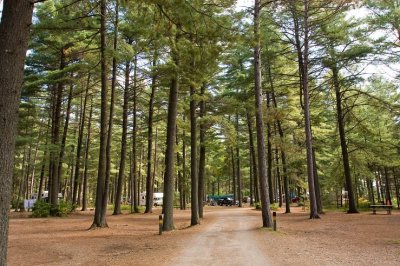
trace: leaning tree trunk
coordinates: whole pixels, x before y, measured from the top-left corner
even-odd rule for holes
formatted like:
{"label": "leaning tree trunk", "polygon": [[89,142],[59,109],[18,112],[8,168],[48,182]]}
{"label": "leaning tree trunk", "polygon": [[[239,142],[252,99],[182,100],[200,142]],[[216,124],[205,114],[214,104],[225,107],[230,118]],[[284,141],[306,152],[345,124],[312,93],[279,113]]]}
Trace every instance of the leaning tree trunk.
{"label": "leaning tree trunk", "polygon": [[339,132],[343,163],[344,173],[345,178],[346,186],[348,192],[349,208],[348,213],[358,213],[355,199],[354,195],[354,191],[351,177],[351,173],[346,139],[344,122],[344,116],[342,108],[342,98],[340,90],[339,79],[339,74],[336,66],[332,67],[333,80],[335,92],[336,99],[337,119],[338,126]]}
{"label": "leaning tree trunk", "polygon": [[103,201],[107,201],[106,176],[106,165],[107,163],[106,152],[108,129],[107,91],[107,75],[106,50],[106,0],[101,0],[100,5],[101,11],[100,28],[101,48],[100,46],[101,64],[101,102],[100,125],[100,145],[99,150],[98,173],[96,193],[95,211],[94,220],[91,228],[94,229],[98,227],[102,228],[104,227],[108,227],[106,220],[106,211],[104,208]]}
{"label": "leaning tree trunk", "polygon": [[265,152],[264,129],[263,117],[262,108],[262,96],[261,63],[260,34],[260,18],[261,0],[255,0],[254,15],[254,33],[255,37],[254,54],[254,64],[255,86],[255,100],[256,122],[257,138],[258,160],[258,172],[260,180],[260,186],[262,211],[262,215],[263,227],[272,227],[272,220],[270,208],[269,193],[268,183],[266,173],[266,156]]}
{"label": "leaning tree trunk", "polygon": [[11,192],[14,161],[14,155],[15,141],[17,133],[16,129],[18,117],[18,110],[20,99],[23,76],[24,62],[28,46],[29,32],[32,19],[33,7],[33,2],[26,0],[4,0],[3,9],[0,25],[0,125],[0,223],[0,265],[7,265],[7,252],[9,213],[12,191]]}

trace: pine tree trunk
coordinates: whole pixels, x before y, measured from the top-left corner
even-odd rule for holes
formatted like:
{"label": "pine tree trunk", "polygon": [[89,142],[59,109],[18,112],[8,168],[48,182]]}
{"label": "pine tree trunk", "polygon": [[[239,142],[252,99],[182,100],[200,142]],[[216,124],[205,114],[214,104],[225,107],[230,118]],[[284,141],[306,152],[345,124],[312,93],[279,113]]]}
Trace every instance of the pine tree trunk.
{"label": "pine tree trunk", "polygon": [[[54,94],[55,97],[53,109],[53,116],[54,118],[52,126],[52,135],[51,142],[54,147],[60,147],[60,131],[61,113],[61,109],[63,94],[64,86],[63,81],[59,81],[55,89],[56,90]],[[55,208],[58,204],[58,196],[59,190],[60,176],[58,171],[59,167],[60,158],[58,150],[53,150],[55,151],[50,152],[51,163],[52,169],[51,179],[49,179],[49,203]],[[59,70],[62,71],[66,66],[66,57],[64,47],[60,50],[60,65]]]}
{"label": "pine tree trunk", "polygon": [[[146,206],[145,213],[151,213],[152,211],[153,199],[152,174],[152,158],[153,136],[153,126],[154,106],[155,94],[157,78],[156,74],[153,73],[152,78],[151,88],[151,92],[149,102],[149,107],[148,130],[148,134],[147,141],[148,139],[147,148],[147,166],[146,189]],[[153,67],[155,67],[157,62],[157,56],[155,52],[153,59]]]}
{"label": "pine tree trunk", "polygon": [[290,0],[291,5],[294,25],[296,47],[299,67],[300,75],[300,85],[303,96],[303,105],[305,125],[307,160],[307,171],[310,200],[310,219],[320,218],[318,214],[315,192],[313,161],[312,146],[311,123],[309,95],[308,78],[308,72],[309,34],[308,15],[309,17],[309,0],[303,0],[304,10],[303,26],[304,33],[304,37],[303,41],[300,41],[300,26],[294,1]]}
{"label": "pine tree trunk", "polygon": [[100,35],[101,41],[100,45],[101,63],[101,103],[100,126],[100,145],[99,150],[98,175],[96,193],[95,211],[94,220],[91,228],[94,229],[98,227],[102,228],[104,227],[108,227],[106,220],[106,211],[102,202],[107,201],[106,174],[106,167],[107,163],[106,152],[108,129],[108,110],[107,106],[108,102],[107,98],[107,77],[106,48],[106,0],[101,0],[100,5],[101,12],[100,27]]}
{"label": "pine tree trunk", "polygon": [[398,209],[400,209],[400,203],[399,182],[395,169],[396,168],[392,168],[394,182],[395,188],[396,197],[397,205]]}
{"label": "pine tree trunk", "polygon": [[[182,197],[181,196],[183,210],[186,210],[186,182],[187,178],[186,171],[186,145],[185,134],[186,136],[185,130],[183,130],[182,135],[182,159],[183,163],[182,164],[183,178],[181,183]],[[185,116],[183,116],[183,120],[185,121]]]}
{"label": "pine tree trunk", "polygon": [[[48,154],[48,146],[47,148],[48,142],[48,129],[46,133],[45,148],[44,153],[42,159],[42,163],[39,180],[38,191],[38,196],[37,200],[41,200],[42,196],[43,187],[45,171],[46,167],[46,163],[48,159],[47,152]],[[48,125],[49,126],[50,124],[50,119]]]}
{"label": "pine tree trunk", "polygon": [[[163,205],[164,216],[163,223],[163,231],[169,231],[174,229],[173,215],[174,193],[174,147],[175,142],[177,109],[178,93],[179,86],[178,79],[178,73],[174,73],[174,76],[171,81],[169,96],[168,106],[167,129],[166,149],[165,158],[164,194]],[[176,43],[174,43],[172,49],[173,59],[176,66],[179,67],[178,51],[176,49]],[[178,35],[176,38],[178,42]]]}
{"label": "pine tree trunk", "polygon": [[[269,122],[267,122],[267,173],[269,192],[269,198],[271,205],[275,202],[274,198],[274,194],[276,193],[273,188],[274,188],[272,180],[272,164],[273,160],[272,151],[272,146],[271,141],[272,137],[271,130],[271,126]],[[270,93],[267,93],[267,109],[270,109]]]}
{"label": "pine tree trunk", "polygon": [[[252,119],[248,110],[246,114],[247,118],[247,120],[249,139],[250,146],[251,162],[251,167],[253,175],[253,184],[254,188],[249,191],[254,191],[254,198],[257,203],[259,201],[258,184],[258,177],[257,170],[256,155],[254,145],[253,134]],[[251,193],[250,200],[250,205],[254,204],[253,200],[253,196]]]}
{"label": "pine tree trunk", "polygon": [[258,160],[258,173],[260,181],[260,185],[262,212],[262,227],[272,227],[272,218],[270,210],[269,190],[267,178],[266,173],[266,157],[265,150],[264,131],[262,107],[262,99],[261,60],[260,37],[260,18],[261,0],[255,0],[254,13],[254,33],[255,37],[254,54],[254,64],[255,86],[255,100],[256,122],[257,138]]}
{"label": "pine tree trunk", "polygon": [[[135,213],[139,213],[138,202],[140,192],[138,188],[139,181],[137,182],[140,174],[138,174],[137,167],[137,133],[138,129],[137,122],[137,112],[138,94],[137,89],[138,91],[137,78],[137,56],[136,53],[134,57],[133,90],[133,120],[132,143],[132,174],[133,172],[131,183],[132,187],[133,201],[133,210]],[[143,152],[141,148],[140,159],[140,166],[139,173],[141,172],[142,158]]]}
{"label": "pine tree trunk", "polygon": [[0,222],[0,265],[7,265],[7,253],[9,218],[9,212],[12,193],[12,183],[14,160],[15,141],[17,133],[16,129],[18,117],[18,109],[20,101],[24,64],[26,53],[28,46],[29,32],[32,19],[33,7],[33,2],[26,0],[4,0],[1,20],[0,25],[0,124]]}
{"label": "pine tree trunk", "polygon": [[113,215],[121,214],[121,201],[122,187],[124,182],[125,176],[125,163],[126,159],[127,139],[127,127],[128,113],[128,109],[129,93],[128,95],[129,87],[129,82],[130,64],[128,61],[125,66],[125,85],[123,99],[123,117],[122,132],[121,145],[120,156],[121,156],[118,176],[118,180],[116,190],[115,205]]}
{"label": "pine tree trunk", "polygon": [[348,155],[347,145],[345,133],[344,116],[342,109],[342,96],[340,91],[339,78],[339,74],[336,66],[332,68],[332,75],[335,91],[336,100],[337,118],[338,127],[339,131],[340,141],[344,171],[345,180],[346,184],[346,189],[348,192],[349,208],[348,213],[358,213],[355,200],[350,168],[349,160]]}
{"label": "pine tree trunk", "polygon": [[[177,179],[178,185],[179,199],[180,205],[180,209],[183,210],[183,179],[182,170],[181,168],[182,162],[179,151],[177,150],[176,154],[178,171],[178,181]],[[180,146],[179,145],[178,131],[178,127],[176,125],[176,147]]]}
{"label": "pine tree trunk", "polygon": [[77,201],[77,195],[78,187],[81,182],[80,174],[81,158],[81,154],[84,128],[86,115],[86,110],[90,80],[90,74],[89,72],[87,79],[86,88],[83,102],[83,106],[81,108],[80,123],[78,135],[77,151],[76,155],[75,170],[73,181],[74,180],[72,199],[72,204],[74,205],[78,205],[79,201]]}
{"label": "pine tree trunk", "polygon": [[[111,153],[112,143],[114,114],[115,100],[115,93],[117,74],[117,62],[115,54],[112,58],[112,75],[111,84],[110,103],[108,123],[107,141],[106,148],[106,170],[104,190],[102,201],[102,216],[106,216],[108,200],[110,197],[112,200],[112,196],[109,195],[110,191],[111,175]],[[116,54],[117,48],[118,21],[119,15],[118,17],[119,9],[119,4],[118,6],[119,1],[116,1],[115,10],[114,36],[113,41],[113,50]]]}
{"label": "pine tree trunk", "polygon": [[[232,184],[233,196],[233,200],[235,203],[237,198],[236,183],[236,172],[235,157],[233,147],[230,147],[231,160],[232,172]],[[230,189],[230,183],[229,181],[229,186],[228,191],[232,191]]]}
{"label": "pine tree trunk", "polygon": [[199,224],[199,205],[198,184],[197,151],[197,131],[196,106],[197,104],[194,98],[196,93],[194,87],[190,86],[190,120],[191,154],[191,226]]}
{"label": "pine tree trunk", "polygon": [[206,114],[206,110],[205,101],[204,96],[205,98],[205,90],[206,86],[204,83],[201,88],[201,92],[200,111],[199,115],[201,120],[200,127],[200,141],[199,146],[200,144],[199,165],[199,172],[198,177],[199,183],[198,187],[199,216],[201,218],[203,218],[203,199],[205,188],[204,189],[205,177],[205,173],[206,153],[205,140],[206,126],[204,120],[203,120]]}
{"label": "pine tree trunk", "polygon": [[323,210],[322,202],[320,190],[319,177],[317,170],[316,157],[314,147],[312,151],[313,153],[313,162],[314,180],[315,193],[317,206],[317,211],[319,214],[323,214],[324,213]]}
{"label": "pine tree trunk", "polygon": [[392,205],[391,195],[390,188],[389,174],[387,168],[388,167],[384,167],[385,183],[385,204],[388,205]]}
{"label": "pine tree trunk", "polygon": [[276,171],[276,177],[278,186],[279,200],[279,207],[282,207],[283,203],[282,187],[281,182],[281,177],[279,163],[279,150],[277,145],[275,148],[275,153]]}
{"label": "pine tree trunk", "polygon": [[[239,115],[236,111],[236,177],[238,190],[237,191],[237,199],[239,202],[239,207],[242,207],[242,186],[241,182],[240,165],[240,158],[239,139],[239,129],[240,131],[239,124]],[[234,201],[234,205],[236,205],[236,201]]]}
{"label": "pine tree trunk", "polygon": [[83,190],[82,200],[82,211],[86,211],[87,209],[87,204],[88,176],[88,169],[89,167],[88,162],[90,148],[91,134],[91,126],[93,110],[93,100],[91,97],[91,104],[89,114],[87,129],[87,135],[85,149],[85,165],[83,179],[83,185],[82,192]]}
{"label": "pine tree trunk", "polygon": [[[65,117],[66,115],[64,126],[62,138],[61,143],[59,158],[58,169],[57,171],[59,175],[60,184],[62,180],[62,167],[65,150],[66,141],[68,130],[70,117],[71,107],[73,87],[71,83],[68,95],[67,103],[67,107],[65,113]],[[73,74],[71,74],[72,78]]]}
{"label": "pine tree trunk", "polygon": [[[290,213],[290,200],[288,173],[287,165],[286,160],[286,155],[285,151],[283,146],[283,148],[281,148],[281,157],[283,173],[283,182],[285,198],[285,213]],[[274,87],[275,87],[273,82],[271,69],[272,68],[268,67],[268,73],[270,81],[271,91],[271,97],[274,108],[278,108]],[[278,119],[276,122],[276,124],[278,131],[281,143],[283,144],[284,142],[284,133],[282,128],[281,121]]]}

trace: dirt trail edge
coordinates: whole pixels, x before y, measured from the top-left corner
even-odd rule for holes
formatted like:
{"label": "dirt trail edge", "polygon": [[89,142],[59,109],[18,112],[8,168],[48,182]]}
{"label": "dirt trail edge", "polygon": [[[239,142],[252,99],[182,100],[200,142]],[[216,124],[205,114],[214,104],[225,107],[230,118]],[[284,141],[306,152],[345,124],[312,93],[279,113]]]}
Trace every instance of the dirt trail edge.
{"label": "dirt trail edge", "polygon": [[215,216],[212,223],[208,225],[206,229],[191,239],[183,250],[171,261],[165,264],[168,265],[257,265],[270,265],[274,264],[270,260],[258,247],[255,236],[256,231],[260,230],[260,220],[259,216],[250,215],[252,211],[247,208],[236,208],[232,207],[222,209],[218,212],[214,212],[209,214]]}

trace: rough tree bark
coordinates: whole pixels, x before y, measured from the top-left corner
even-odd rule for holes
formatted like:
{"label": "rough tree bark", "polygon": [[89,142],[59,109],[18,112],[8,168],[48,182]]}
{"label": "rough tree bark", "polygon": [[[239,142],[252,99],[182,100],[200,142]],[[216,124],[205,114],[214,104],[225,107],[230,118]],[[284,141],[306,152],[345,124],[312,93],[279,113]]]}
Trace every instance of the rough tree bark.
{"label": "rough tree bark", "polygon": [[84,166],[85,164],[83,179],[83,186],[82,191],[83,189],[82,202],[82,211],[86,211],[87,209],[87,193],[88,187],[87,189],[88,177],[88,162],[90,146],[91,134],[91,126],[93,110],[93,100],[91,97],[91,104],[89,114],[87,129],[87,134],[85,150],[85,159]]}
{"label": "rough tree bark", "polygon": [[116,189],[115,198],[114,215],[121,214],[121,202],[122,188],[125,177],[125,164],[126,160],[127,140],[127,128],[128,114],[128,110],[129,92],[128,94],[129,86],[129,80],[130,64],[128,61],[125,65],[125,85],[123,97],[123,115],[122,132],[121,145],[120,156],[121,156],[118,176],[118,180]]}
{"label": "rough tree bark", "polygon": [[85,122],[86,114],[86,109],[88,96],[88,92],[90,83],[90,74],[88,74],[86,85],[85,93],[83,103],[83,107],[81,113],[80,120],[80,124],[79,128],[78,137],[77,149],[75,166],[74,181],[72,197],[72,204],[77,205],[79,205],[79,202],[77,201],[78,187],[81,184],[80,177],[81,155],[83,136]]}
{"label": "rough tree bark", "polygon": [[7,265],[7,253],[9,213],[11,198],[12,179],[14,162],[14,151],[16,135],[16,129],[18,117],[18,110],[21,93],[21,88],[23,77],[24,62],[28,45],[29,32],[32,19],[33,7],[33,1],[25,0],[4,0],[3,5],[3,10],[0,25],[0,125],[0,223],[0,265]]}
{"label": "rough tree bark", "polygon": [[[151,176],[152,162],[152,157],[153,135],[153,127],[154,105],[157,75],[153,72],[152,77],[151,88],[151,92],[149,101],[148,124],[148,132],[147,141],[148,139],[147,148],[147,165],[146,188],[146,206],[145,213],[152,213],[153,198],[152,175]],[[155,52],[153,59],[153,69],[156,65],[157,61],[157,55]]]}
{"label": "rough tree bark", "polygon": [[197,151],[197,128],[196,123],[197,125],[196,112],[196,101],[194,98],[196,93],[194,86],[191,85],[190,88],[190,120],[191,154],[191,226],[199,224],[199,213],[198,188],[198,184]]}
{"label": "rough tree bark", "polygon": [[107,76],[106,47],[106,0],[101,0],[100,5],[100,13],[101,17],[100,22],[100,37],[101,71],[101,103],[100,126],[100,145],[99,150],[98,173],[96,193],[95,210],[94,220],[91,229],[107,227],[105,211],[103,205],[103,201],[107,199],[106,178],[106,167],[107,161],[106,154],[108,121],[107,94]]}
{"label": "rough tree bark", "polygon": [[334,65],[331,70],[332,70],[332,76],[334,85],[336,100],[337,117],[337,121],[339,132],[340,142],[342,154],[343,165],[346,185],[346,189],[348,192],[348,196],[349,208],[348,213],[358,213],[357,209],[354,195],[354,191],[351,177],[351,173],[348,153],[346,137],[345,132],[344,118],[344,114],[342,108],[342,97],[340,89],[338,69]]}
{"label": "rough tree bark", "polygon": [[204,96],[205,98],[205,91],[206,85],[204,84],[202,85],[200,93],[201,93],[200,110],[199,116],[201,120],[200,123],[200,136],[199,134],[200,141],[199,146],[200,144],[199,165],[199,170],[198,177],[199,183],[198,187],[199,216],[201,218],[203,218],[203,197],[205,189],[204,190],[205,176],[205,170],[206,154],[205,141],[206,125],[204,120],[203,120],[206,114],[206,106]]}
{"label": "rough tree bark", "polygon": [[[174,149],[176,129],[177,105],[178,98],[179,82],[178,83],[179,76],[177,72],[175,72],[171,80],[169,95],[168,107],[167,128],[166,150],[165,157],[164,185],[163,212],[164,210],[163,229],[165,231],[170,231],[174,229],[173,214],[174,186]],[[172,55],[174,63],[178,68],[179,62],[177,47],[175,42],[180,38],[176,35],[176,39],[172,46]]]}
{"label": "rough tree bark", "polygon": [[265,149],[263,117],[262,108],[262,96],[261,63],[260,34],[260,20],[261,0],[255,0],[254,11],[254,33],[255,37],[254,54],[254,64],[255,86],[255,102],[256,122],[257,138],[258,160],[258,172],[260,180],[260,187],[262,211],[262,215],[263,227],[272,227],[272,220],[270,208],[269,191],[266,173],[266,158]]}
{"label": "rough tree bark", "polygon": [[[239,129],[240,131],[239,124],[239,115],[237,111],[236,114],[236,158],[236,177],[238,190],[237,188],[237,196],[239,203],[239,207],[242,207],[242,190],[240,164],[240,158],[239,139]],[[234,206],[236,203],[236,201],[234,201]]]}
{"label": "rough tree bark", "polygon": [[317,207],[315,192],[313,155],[312,152],[312,145],[311,122],[309,93],[308,80],[308,64],[309,42],[309,21],[308,23],[309,15],[309,0],[303,0],[304,9],[303,12],[303,25],[302,25],[304,32],[303,40],[300,42],[300,25],[296,8],[295,0],[290,0],[291,11],[293,16],[295,43],[297,53],[300,76],[300,86],[303,98],[303,105],[305,125],[307,160],[307,166],[308,182],[310,198],[310,219],[319,218]]}
{"label": "rough tree bark", "polygon": [[254,181],[249,183],[251,184],[253,183],[253,189],[250,189],[250,205],[254,205],[253,198],[253,193],[256,203],[259,199],[258,192],[258,177],[257,170],[256,155],[254,145],[253,134],[252,119],[248,110],[246,114],[247,118],[247,122],[249,138],[250,149],[251,159],[251,167],[253,176],[253,180]]}

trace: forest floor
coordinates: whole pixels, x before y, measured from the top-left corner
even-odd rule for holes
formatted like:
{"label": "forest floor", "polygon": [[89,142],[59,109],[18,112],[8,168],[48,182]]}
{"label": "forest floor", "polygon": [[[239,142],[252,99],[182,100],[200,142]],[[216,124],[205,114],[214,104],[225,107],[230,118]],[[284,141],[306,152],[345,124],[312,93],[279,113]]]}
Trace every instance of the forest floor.
{"label": "forest floor", "polygon": [[374,216],[371,211],[358,214],[348,214],[336,211],[329,211],[318,220],[309,220],[307,212],[298,207],[292,207],[292,214],[283,214],[284,210],[278,211],[277,220],[277,232],[261,228],[261,212],[247,207],[242,208],[232,207],[207,206],[204,210],[204,218],[199,226],[190,227],[190,211],[174,210],[174,221],[176,230],[158,235],[158,215],[162,209],[156,207],[153,214],[125,214],[117,216],[107,216],[108,229],[88,230],[93,220],[94,211],[77,212],[65,218],[28,218],[30,213],[19,213],[11,212],[8,255],[8,265],[212,265],[389,265],[400,265],[400,211],[394,210],[390,216],[384,211],[380,211]]}

